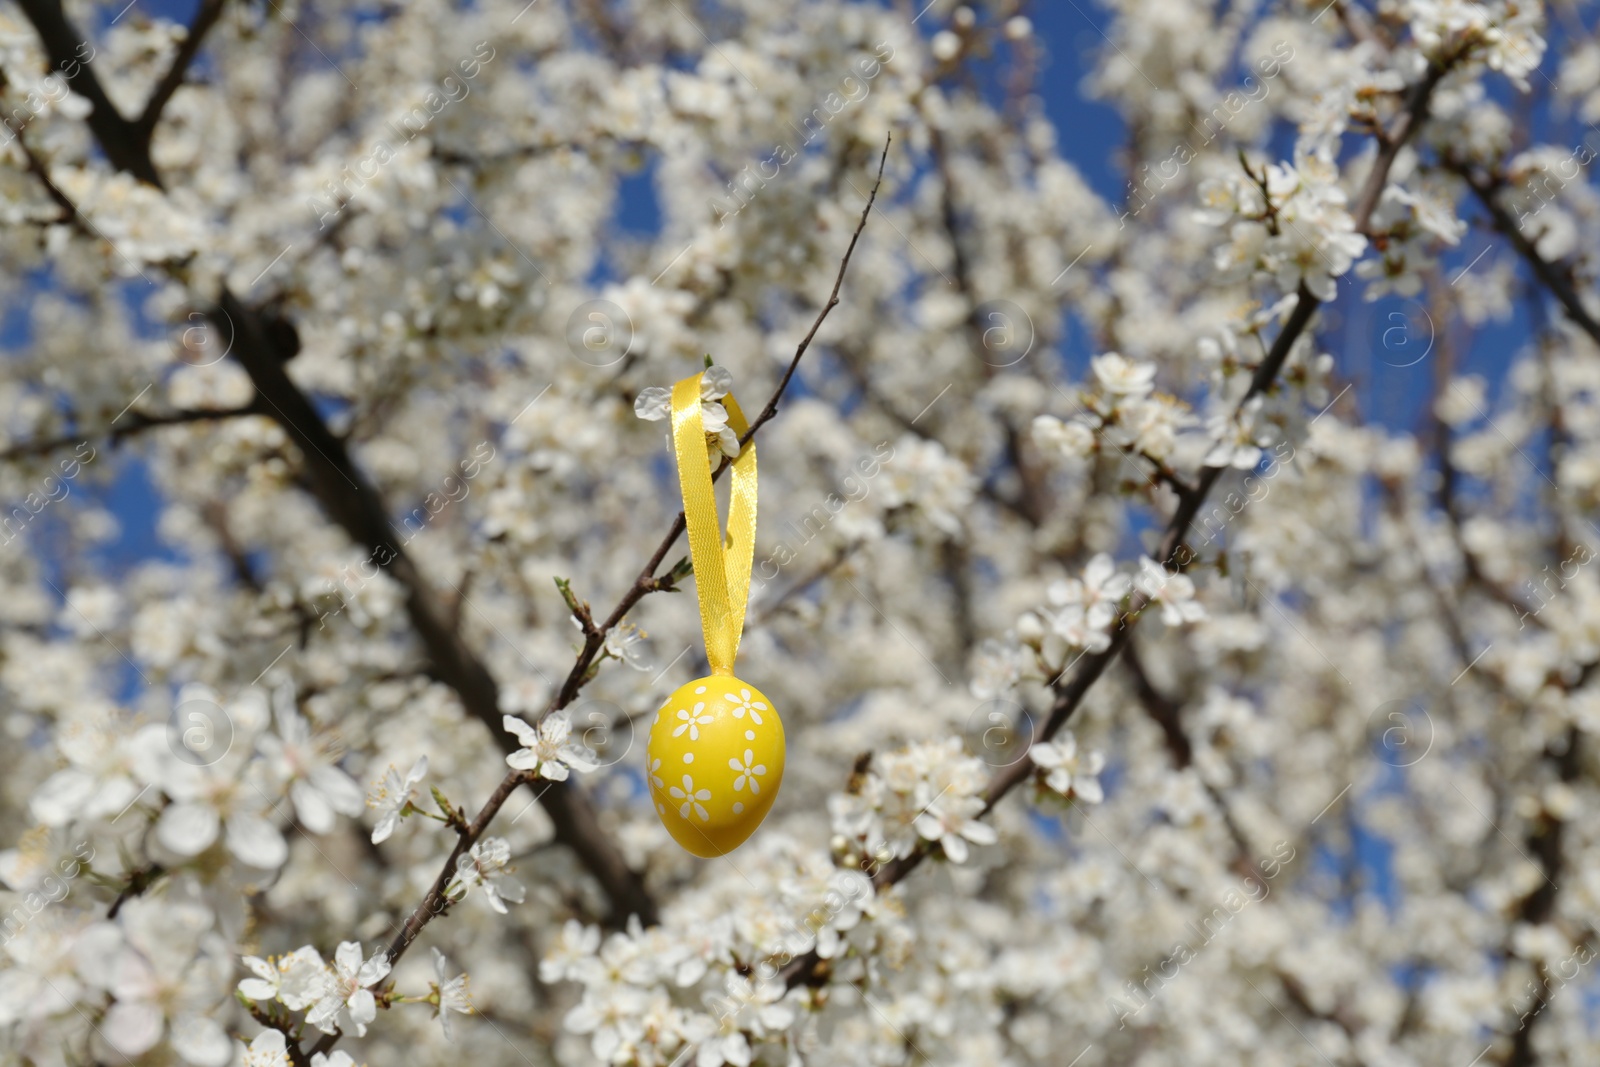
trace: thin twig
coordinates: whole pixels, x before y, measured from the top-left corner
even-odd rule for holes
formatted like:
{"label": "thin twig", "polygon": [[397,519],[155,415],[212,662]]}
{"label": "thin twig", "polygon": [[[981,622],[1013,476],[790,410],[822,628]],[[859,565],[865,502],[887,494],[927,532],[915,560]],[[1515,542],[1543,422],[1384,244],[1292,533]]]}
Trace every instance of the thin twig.
{"label": "thin twig", "polygon": [[1583,303],[1572,277],[1570,266],[1555,264],[1544,258],[1498,199],[1498,195],[1508,184],[1500,175],[1486,176],[1476,172],[1466,164],[1454,163],[1450,168],[1464,179],[1490,216],[1496,229],[1504,235],[1517,253],[1528,265],[1535,277],[1561,304],[1573,322],[1600,346],[1600,324]]}
{"label": "thin twig", "polygon": [[116,424],[101,429],[16,444],[0,452],[0,462],[47,454],[58,449],[79,444],[89,439],[103,437],[114,443],[134,434],[153,428],[224,420],[265,413],[256,402],[238,408],[213,410],[186,410],[157,415],[147,415],[131,412],[121,417]]}
{"label": "thin twig", "polygon": [[[12,135],[23,155],[28,169],[39,181],[50,198],[63,212],[60,222],[69,222],[82,233],[89,233],[88,227],[71,200],[54,182],[43,162],[28,144],[23,134],[28,123],[14,124],[7,115],[3,120],[5,127]],[[8,87],[8,80],[3,70],[0,70],[0,91]]]}
{"label": "thin twig", "polygon": [[226,0],[202,0],[185,38],[166,73],[152,92],[141,114],[133,123],[133,127],[143,142],[147,151],[155,128],[167,103],[186,78],[189,69],[200,49],[206,35],[220,17]]}
{"label": "thin twig", "polygon": [[1371,217],[1377,206],[1387,182],[1390,170],[1399,153],[1425,121],[1432,93],[1454,62],[1430,62],[1426,73],[1408,95],[1407,104],[1395,129],[1379,136],[1379,151],[1352,213],[1356,232],[1366,234],[1369,229]]}
{"label": "thin twig", "polygon": [[1193,760],[1193,744],[1182,724],[1181,702],[1162,693],[1151,680],[1133,644],[1129,643],[1125,650],[1123,662],[1134,684],[1135,693],[1151,718],[1161,730],[1175,769],[1180,771],[1190,766]]}
{"label": "thin twig", "polygon": [[780,401],[802,358],[830,312],[838,303],[843,282],[854,251],[865,226],[882,182],[883,172],[892,138],[892,133],[886,137],[874,183],[845,253],[841,261],[829,299],[820,310],[810,329],[800,342],[793,357],[777,387],[762,410],[740,438],[741,448],[753,438],[758,429],[775,415]]}
{"label": "thin twig", "polygon": [[[584,647],[547,711],[557,710],[570,704],[587,680],[589,669],[606,636],[644,596],[665,587],[657,573],[676,542],[686,529],[686,515],[680,510],[654,552],[612,612],[586,635]],[[831,293],[801,341],[783,376],[767,402],[740,438],[741,449],[751,441],[762,426],[776,414],[780,402],[802,359],[826,318],[837,304],[846,272],[881,185],[892,133],[886,139],[873,186],[840,264]],[[732,463],[726,458],[711,476],[715,482]]]}
{"label": "thin twig", "polygon": [[408,918],[388,950],[387,956],[391,965],[404,954],[427,923],[447,906],[446,890],[457,874],[458,860],[476,844],[505,803],[520,785],[529,780],[526,771],[514,770],[503,779],[470,824],[458,833],[457,841],[429,891]]}

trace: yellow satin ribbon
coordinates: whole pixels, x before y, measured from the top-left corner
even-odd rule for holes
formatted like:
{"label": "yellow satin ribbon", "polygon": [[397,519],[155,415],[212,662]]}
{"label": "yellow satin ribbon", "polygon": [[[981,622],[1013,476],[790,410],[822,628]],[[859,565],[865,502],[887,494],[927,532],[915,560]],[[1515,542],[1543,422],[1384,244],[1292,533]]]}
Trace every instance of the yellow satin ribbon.
{"label": "yellow satin ribbon", "polygon": [[[732,464],[729,514],[726,540],[721,532],[701,411],[701,374],[676,382],[672,392],[672,427],[692,564],[698,591],[706,653],[713,674],[731,676],[744,624],[752,566],[757,512],[757,461],[754,440],[747,443]],[[749,426],[731,393],[720,399],[727,411],[729,426],[742,437]]]}

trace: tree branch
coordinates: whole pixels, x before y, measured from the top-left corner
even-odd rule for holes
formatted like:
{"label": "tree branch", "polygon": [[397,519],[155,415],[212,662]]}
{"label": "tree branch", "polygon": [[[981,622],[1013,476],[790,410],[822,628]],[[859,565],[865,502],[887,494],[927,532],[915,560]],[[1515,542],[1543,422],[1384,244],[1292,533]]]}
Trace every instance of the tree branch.
{"label": "tree branch", "polygon": [[1504,235],[1538,280],[1562,305],[1573,322],[1587,334],[1596,344],[1600,346],[1600,324],[1584,305],[1578,294],[1569,265],[1557,265],[1543,258],[1506,209],[1497,199],[1497,194],[1508,185],[1500,175],[1488,176],[1477,172],[1463,163],[1451,162],[1450,169],[1464,179],[1490,216],[1496,229]]}
{"label": "tree branch", "polygon": [[1368,232],[1371,217],[1381,197],[1391,168],[1400,151],[1413,136],[1426,119],[1432,94],[1453,63],[1430,62],[1427,71],[1408,94],[1406,106],[1394,129],[1378,136],[1379,151],[1353,211],[1356,231],[1364,234]]}
{"label": "tree branch", "polygon": [[[1565,821],[1542,812],[1530,828],[1527,845],[1538,859],[1543,881],[1519,906],[1517,923],[1536,927],[1548,922],[1554,914],[1558,889],[1555,879],[1561,876],[1564,864]],[[1558,780],[1567,785],[1577,781],[1582,771],[1581,746],[1583,734],[1574,724],[1567,729],[1563,746],[1546,750],[1543,759],[1553,766]],[[1533,1044],[1533,1029],[1543,1011],[1530,1017],[1513,1036],[1512,1047],[1505,1062],[1508,1067],[1530,1067],[1538,1062],[1538,1053]],[[1534,964],[1544,994],[1550,991],[1549,977],[1542,964]]]}
{"label": "tree branch", "polygon": [[94,53],[83,36],[66,17],[59,0],[16,0],[38,33],[53,68],[65,77],[73,91],[90,102],[92,109],[86,121],[112,166],[159,188],[163,185],[149,157],[147,139],[140,136],[136,125],[121,114],[111,102],[90,63]]}
{"label": "tree branch", "polygon": [[201,0],[197,12],[184,40],[165,75],[153,90],[142,112],[133,125],[147,156],[151,139],[164,107],[183,82],[209,31],[220,17],[226,0]]}
{"label": "tree branch", "polygon": [[162,183],[150,155],[150,142],[165,105],[183,82],[208,33],[220,17],[226,0],[200,0],[196,15],[168,70],[156,85],[139,117],[130,120],[113,106],[91,65],[94,49],[64,14],[60,0],[18,0],[19,6],[38,33],[53,68],[65,77],[73,90],[91,103],[92,109],[86,120],[111,165],[161,189]]}
{"label": "tree branch", "polygon": [[1133,644],[1129,643],[1125,650],[1123,662],[1133,682],[1136,694],[1152,719],[1161,730],[1175,769],[1182,770],[1190,766],[1193,758],[1193,745],[1182,725],[1181,716],[1181,703],[1160,692],[1151,681]]}
{"label": "tree branch", "polygon": [[58,449],[78,444],[92,437],[105,437],[113,443],[147,429],[211,421],[218,421],[252,415],[267,414],[255,401],[239,408],[212,410],[184,410],[161,415],[147,415],[130,412],[114,421],[124,423],[119,426],[114,423],[104,429],[17,444],[0,452],[0,462],[43,455]]}
{"label": "tree branch", "polygon": [[[331,519],[373,554],[371,558],[405,589],[405,608],[438,677],[456,691],[467,711],[484,723],[507,755],[521,747],[516,738],[503,729],[497,682],[450,622],[449,615],[408,554],[399,546],[380,495],[349,454],[344,442],[330,431],[309,399],[287,375],[280,331],[267,331],[260,310],[247,306],[226,290],[210,315],[233,354],[250,376],[264,409],[284,428],[303,456],[309,489]],[[629,868],[600,827],[590,802],[570,784],[558,783],[540,793],[540,800],[554,824],[557,839],[572,849],[605,889],[618,923],[632,913],[652,922],[656,909],[639,876]]]}
{"label": "tree branch", "polygon": [[[485,666],[465,644],[410,557],[394,542],[389,516],[378,493],[306,396],[284,371],[292,331],[273,329],[268,317],[225,290],[208,315],[226,338],[229,350],[249,374],[264,412],[280,424],[303,455],[311,491],[330,518],[373,554],[374,558],[405,591],[406,610],[438,678],[455,690],[467,711],[484,722],[505,753],[520,746],[502,727],[497,684]],[[160,188],[161,183],[149,159],[147,139],[111,105],[89,62],[92,53],[62,13],[59,0],[19,0],[56,66],[68,75],[74,89],[94,104],[88,123],[112,164]],[[560,841],[570,847],[605,889],[618,922],[631,913],[652,922],[656,913],[653,900],[600,827],[590,802],[577,790],[561,782],[539,795]],[[203,30],[204,10],[197,17],[197,29]]]}
{"label": "tree branch", "polygon": [[[1123,650],[1140,615],[1150,602],[1143,592],[1135,593],[1104,651],[1081,656],[1070,676],[1052,683],[1056,693],[1049,716],[1029,741],[1029,746],[1050,740],[1070,719],[1096,681]],[[1240,408],[1272,384],[1299,335],[1305,330],[1320,302],[1302,285],[1295,307],[1240,402]],[[1205,498],[1225,469],[1209,467],[1204,469],[1194,496],[1182,498],[1164,533],[1159,551],[1164,565],[1170,570],[1176,567],[1187,531]],[[1032,761],[1024,756],[994,773],[983,793],[985,815],[1013,788],[1033,773]],[[905,878],[927,858],[931,850],[920,845],[916,850],[879,868],[872,878],[875,891],[882,892]],[[807,980],[820,959],[814,951],[790,961],[779,974],[790,987]]]}
{"label": "tree branch", "polygon": [[[458,833],[457,842],[428,892],[411,914],[387,951],[387,957],[392,965],[407,950],[427,923],[447,906],[446,889],[457,874],[457,863],[483,835],[494,818],[517,788],[529,780],[526,771],[512,771],[502,781],[470,824]],[[557,784],[546,781],[545,786]]]}
{"label": "tree branch", "polygon": [[[985,328],[971,268],[971,261],[963,244],[954,180],[944,134],[938,126],[929,126],[929,152],[940,180],[940,215],[951,248],[953,280],[967,305],[964,327],[970,351],[978,361],[985,380],[993,379],[999,369],[986,358]],[[1049,510],[1044,484],[1039,479],[1038,472],[1025,461],[1022,436],[1011,422],[1002,416],[1000,420],[1003,428],[1006,457],[1016,471],[1019,488],[1017,506],[1024,520],[1037,528]]]}
{"label": "tree branch", "polygon": [[[13,124],[10,116],[3,116],[4,127],[11,133],[24,157],[29,172],[35,175],[52,201],[63,211],[61,222],[69,222],[82,233],[89,232],[85,221],[77,211],[76,206],[54,182],[43,162],[27,143],[24,133],[28,123],[24,122],[20,125]],[[0,69],[0,90],[4,90],[9,83],[4,71]]]}
{"label": "tree branch", "polygon": [[[798,344],[796,351],[782,378],[766,404],[740,439],[741,447],[752,439],[761,426],[775,416],[779,402],[812,341],[830,312],[839,303],[840,293],[847,269],[874,203],[880,187],[888,150],[892,142],[892,133],[886,136],[873,186],[840,264],[829,298],[820,310],[810,329]],[[726,468],[730,462],[725,460],[722,466]]]}

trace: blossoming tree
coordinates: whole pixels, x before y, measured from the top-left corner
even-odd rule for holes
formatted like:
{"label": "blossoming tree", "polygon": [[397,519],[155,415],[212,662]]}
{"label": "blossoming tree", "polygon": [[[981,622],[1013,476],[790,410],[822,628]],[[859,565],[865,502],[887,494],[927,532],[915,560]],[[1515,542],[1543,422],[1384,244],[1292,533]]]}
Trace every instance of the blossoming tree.
{"label": "blossoming tree", "polygon": [[[1211,5],[1187,0],[1113,0],[1089,12],[1096,59],[1082,90],[1122,115],[1124,194],[1097,194],[1037,96],[1046,50],[1024,2],[574,0],[317,4],[199,0],[192,11],[19,0],[0,8],[5,353],[0,375],[0,676],[7,743],[0,750],[0,1059],[15,1064],[862,1064],[1571,1065],[1595,1063],[1600,623],[1600,312],[1595,273],[1600,55],[1588,6],[1464,0]],[[788,736],[786,780],[766,825],[732,855],[702,862],[674,845],[650,800],[643,724],[706,665],[664,419],[670,383],[702,369],[701,417],[713,461],[761,441],[763,496],[742,670],[759,677]],[[1414,427],[1372,419],[1380,389],[1417,398]],[[686,778],[661,818],[690,818],[709,792]],[[647,184],[660,212],[644,234],[621,217]],[[768,767],[746,752],[737,787],[769,791]],[[151,548],[129,560],[119,531],[148,519]],[[726,403],[736,388],[753,418],[741,434]],[[1369,331],[1368,301],[1407,312]]]}

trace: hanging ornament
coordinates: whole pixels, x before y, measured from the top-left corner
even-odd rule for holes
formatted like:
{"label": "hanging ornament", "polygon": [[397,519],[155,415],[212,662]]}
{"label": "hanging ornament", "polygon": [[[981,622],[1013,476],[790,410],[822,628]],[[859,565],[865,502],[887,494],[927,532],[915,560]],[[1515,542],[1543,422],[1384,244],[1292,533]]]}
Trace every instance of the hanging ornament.
{"label": "hanging ornament", "polygon": [[[727,539],[721,535],[702,416],[701,374],[676,382],[671,395],[673,438],[710,675],[691,681],[672,694],[653,718],[646,749],[647,776],[653,803],[668,832],[688,852],[706,858],[727,854],[741,845],[763,821],[777,794],[784,770],[785,748],[783,725],[770,701],[757,688],[733,676],[733,666],[743,628],[751,573],[757,506],[757,467],[754,441],[746,443],[732,464]],[[732,431],[742,436],[749,427],[732,394],[721,397]]]}

